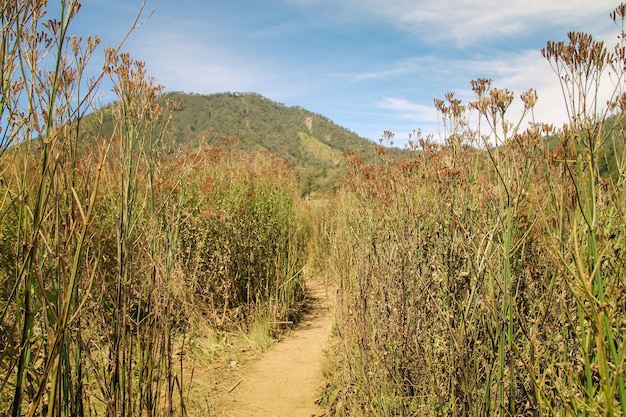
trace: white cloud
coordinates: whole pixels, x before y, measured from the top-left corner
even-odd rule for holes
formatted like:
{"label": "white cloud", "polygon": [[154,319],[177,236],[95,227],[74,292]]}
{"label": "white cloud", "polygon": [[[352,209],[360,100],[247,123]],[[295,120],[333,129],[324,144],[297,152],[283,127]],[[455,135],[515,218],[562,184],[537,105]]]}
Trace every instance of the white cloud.
{"label": "white cloud", "polygon": [[229,61],[219,54],[212,51],[204,51],[196,50],[192,52],[178,50],[167,54],[159,53],[151,56],[148,60],[150,67],[158,67],[158,80],[166,85],[167,90],[177,90],[201,92],[230,91],[249,91],[259,83],[254,74],[242,68],[233,61]]}
{"label": "white cloud", "polygon": [[381,68],[359,72],[353,72],[341,74],[340,75],[353,82],[371,81],[382,80],[397,79],[401,77],[410,76],[423,71],[432,69],[434,67],[443,67],[443,61],[427,54],[426,56],[410,57],[394,61]]}
{"label": "white cloud", "polygon": [[[424,77],[439,73],[440,66],[446,66],[447,89],[438,92],[430,91],[433,95],[417,97],[402,94],[397,91],[394,96],[387,97],[375,104],[380,108],[390,110],[395,124],[388,129],[400,132],[409,132],[413,129],[421,128],[423,132],[435,134],[439,131],[437,114],[432,101],[433,97],[444,98],[445,91],[451,91],[466,104],[475,98],[470,81],[479,77],[492,79],[492,87],[509,90],[515,92],[515,100],[506,114],[510,122],[517,123],[522,113],[523,105],[519,95],[530,89],[535,89],[539,97],[534,110],[534,121],[539,122],[551,123],[559,127],[568,120],[568,116],[558,76],[553,71],[549,64],[537,50],[528,50],[515,53],[501,53],[489,59],[450,60],[446,61],[430,59],[423,61],[419,71],[413,77]],[[599,96],[601,105],[606,102],[612,87],[611,81],[605,78]],[[526,127],[530,116],[520,124],[522,128]],[[431,78],[421,81],[427,84],[432,82]],[[471,119],[475,122],[478,115],[474,114]]]}
{"label": "white cloud", "polygon": [[281,101],[301,91],[303,86],[292,79],[287,80],[281,77],[281,70],[265,60],[249,56],[237,50],[232,51],[214,44],[205,42],[201,39],[196,39],[183,32],[177,33],[164,32],[157,30],[143,32],[132,40],[133,57],[147,61],[148,72],[156,77],[158,82],[165,85],[167,91],[177,90],[204,94],[227,91],[238,92],[256,92]]}
{"label": "white cloud", "polygon": [[441,41],[452,41],[458,45],[467,45],[486,40],[516,35],[523,36],[541,29],[546,26],[555,27],[563,27],[567,30],[579,30],[582,26],[592,33],[603,31],[610,25],[609,14],[617,4],[612,0],[549,0],[440,0],[436,1],[428,0],[351,0],[348,7],[360,12],[364,10],[382,20],[417,34],[422,40]]}
{"label": "white cloud", "polygon": [[418,121],[428,123],[437,122],[437,115],[434,106],[421,103],[417,103],[404,98],[392,97],[386,97],[379,102],[379,106],[385,109],[396,110],[401,117],[411,121]]}

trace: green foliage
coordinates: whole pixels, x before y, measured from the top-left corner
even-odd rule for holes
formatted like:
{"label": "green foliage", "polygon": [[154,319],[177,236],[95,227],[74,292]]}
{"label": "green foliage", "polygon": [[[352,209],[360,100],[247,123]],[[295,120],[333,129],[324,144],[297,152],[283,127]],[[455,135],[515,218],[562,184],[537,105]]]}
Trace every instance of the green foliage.
{"label": "green foliage", "polygon": [[306,132],[326,144],[341,151],[351,148],[361,151],[372,149],[373,143],[334,124],[326,118],[297,107],[288,107],[253,93],[227,93],[208,95],[200,95],[177,93],[169,93],[166,99],[180,102],[180,106],[172,121],[172,131],[175,139],[181,142],[191,142],[204,145],[221,145],[220,140],[225,137],[237,137],[244,143],[240,145],[255,150],[260,148],[269,150],[294,163],[298,157],[307,159],[307,155],[297,155],[303,149],[298,142],[298,132]]}
{"label": "green foliage", "polygon": [[338,165],[341,161],[341,151],[328,145],[313,137],[303,132],[298,132],[298,136],[307,154],[308,155],[322,162],[329,164]]}
{"label": "green foliage", "polygon": [[223,93],[205,96],[179,93],[170,93],[167,99],[180,101],[180,108],[174,115],[172,122],[172,133],[179,143],[194,144],[191,146],[227,146],[231,149],[241,149],[253,152],[260,150],[266,150],[284,159],[297,168],[300,190],[303,196],[319,190],[333,191],[334,181],[344,170],[339,155],[350,147],[366,155],[372,155],[374,147],[372,142],[336,125],[326,118],[297,107],[287,107],[256,94]]}

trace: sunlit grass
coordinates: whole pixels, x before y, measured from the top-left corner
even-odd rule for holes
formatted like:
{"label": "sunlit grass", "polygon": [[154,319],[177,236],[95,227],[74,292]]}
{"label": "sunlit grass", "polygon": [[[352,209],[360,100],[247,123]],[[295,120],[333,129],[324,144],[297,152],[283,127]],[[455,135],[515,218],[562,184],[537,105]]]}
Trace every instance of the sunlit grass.
{"label": "sunlit grass", "polygon": [[[224,346],[217,335],[224,330],[251,328],[251,338],[260,349],[269,344],[277,329],[268,325],[296,317],[303,296],[300,272],[303,266],[306,230],[298,226],[296,214],[297,189],[294,172],[276,157],[214,148],[196,152],[171,147],[168,123],[178,104],[162,99],[162,87],[145,71],[145,64],[115,49],[106,49],[106,61],[100,77],[87,83],[82,74],[99,41],[95,36],[84,41],[70,36],[71,21],[80,7],[76,1],[63,2],[59,19],[50,21],[43,2],[10,2],[3,6],[2,98],[0,105],[4,123],[0,139],[0,284],[0,415],[169,415],[187,412],[184,401],[193,385],[194,363],[212,362]],[[104,76],[111,78],[118,100],[100,113],[90,102]],[[82,117],[93,110],[89,124],[84,127]],[[207,331],[199,322],[208,323],[215,335]]]}
{"label": "sunlit grass", "polygon": [[[621,78],[624,55],[607,53],[602,44],[582,34],[570,34],[570,44],[549,43],[544,53],[562,82],[571,120],[559,133],[559,146],[548,148],[546,140],[555,128],[540,124],[523,125],[523,116],[510,115],[509,107],[516,96],[510,91],[493,87],[490,80],[480,79],[471,83],[477,98],[466,106],[451,93],[436,102],[446,140],[441,144],[419,135],[412,137],[413,158],[397,160],[380,151],[377,163],[368,164],[354,152],[344,155],[352,170],[332,206],[333,214],[322,219],[333,235],[313,234],[327,258],[316,261],[320,272],[330,270],[337,287],[337,343],[331,354],[337,369],[328,372],[327,404],[337,415],[623,415],[625,405],[623,373],[625,352],[623,255],[624,229],[623,173],[609,177],[600,176],[600,148],[613,135],[624,136],[621,130],[623,85],[618,84],[606,111],[595,105],[601,73],[613,69]],[[526,114],[530,114],[537,99],[532,90],[521,95]],[[469,111],[479,115],[478,129],[470,127]],[[623,166],[623,154],[614,152],[615,166]],[[624,8],[619,7],[612,17],[620,24]]]}
{"label": "sunlit grass", "polygon": [[[562,129],[527,121],[538,98],[532,89],[522,94],[523,115],[509,113],[516,94],[482,78],[471,82],[476,99],[465,106],[452,92],[436,102],[445,139],[441,144],[416,132],[409,157],[396,158],[380,146],[370,161],[349,150],[342,155],[350,169],[333,196],[322,201],[300,202],[294,168],[267,152],[247,153],[232,147],[177,149],[169,142],[168,119],[178,106],[163,100],[161,87],[146,73],[144,63],[109,48],[102,75],[111,77],[119,100],[107,108],[114,125],[107,130],[97,110],[89,129],[80,126],[101,78],[83,96],[83,69],[99,43],[96,37],[82,41],[67,36],[78,3],[64,1],[59,22],[44,19],[44,2],[27,1],[3,5],[3,72],[0,111],[5,122],[0,143],[0,415],[196,415],[209,410],[195,383],[209,389],[213,380],[206,374],[214,362],[236,365],[245,348],[262,354],[282,329],[300,319],[305,291],[304,272],[337,287],[335,336],[324,371],[328,382],[322,400],[335,415],[626,415],[626,279],[625,147],[615,145],[611,163],[604,161],[607,142],[624,139],[623,36],[613,51],[586,34],[570,33],[568,43],[549,42],[543,52],[561,81],[570,121]],[[608,108],[597,104],[601,75],[610,70],[617,80]],[[54,57],[56,65],[41,78],[43,56]],[[611,16],[621,30],[626,7],[620,5]],[[233,348],[227,339],[234,333],[243,341]],[[549,147],[546,139],[556,133],[559,143]],[[481,121],[477,127],[470,126],[470,113]],[[604,165],[614,167],[610,176],[603,176]]]}

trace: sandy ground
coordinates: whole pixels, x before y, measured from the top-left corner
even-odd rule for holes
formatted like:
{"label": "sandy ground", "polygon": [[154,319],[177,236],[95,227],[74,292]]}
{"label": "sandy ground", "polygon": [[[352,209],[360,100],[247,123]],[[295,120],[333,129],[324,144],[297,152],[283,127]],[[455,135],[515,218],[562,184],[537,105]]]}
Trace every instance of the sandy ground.
{"label": "sandy ground", "polygon": [[267,417],[271,416],[282,417],[300,417],[323,416],[325,412],[314,403],[322,382],[320,363],[332,328],[332,321],[329,309],[328,299],[323,286],[314,282],[308,282],[310,295],[309,310],[300,324],[280,341],[267,350],[259,360],[248,364],[242,370],[240,379],[233,385],[223,402],[226,409],[222,410],[225,416],[236,417]]}

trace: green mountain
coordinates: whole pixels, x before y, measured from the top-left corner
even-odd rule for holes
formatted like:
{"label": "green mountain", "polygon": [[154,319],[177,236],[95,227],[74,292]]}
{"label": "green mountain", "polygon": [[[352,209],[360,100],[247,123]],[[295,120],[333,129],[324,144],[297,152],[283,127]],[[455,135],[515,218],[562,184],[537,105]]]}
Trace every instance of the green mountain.
{"label": "green mountain", "polygon": [[341,154],[348,149],[353,149],[366,158],[372,155],[377,144],[335,124],[327,118],[298,107],[289,107],[253,93],[226,93],[207,95],[190,94],[175,92],[166,94],[165,99],[177,101],[179,105],[171,120],[170,130],[176,142],[190,146],[227,146],[253,151],[266,150],[287,160],[297,171],[301,193],[307,195],[312,192],[325,189],[330,190],[339,176],[344,172],[345,165]]}

